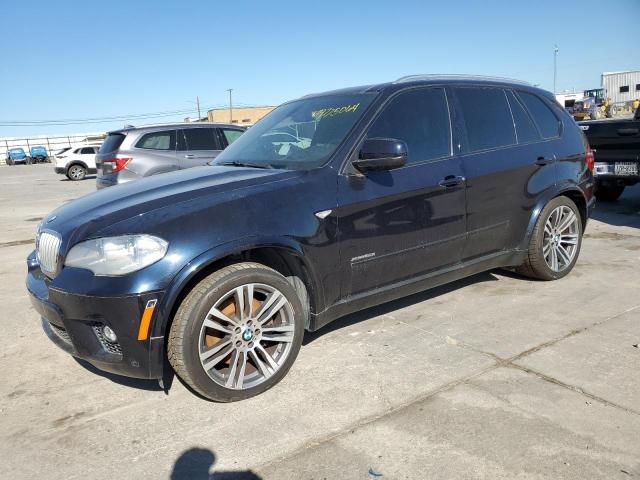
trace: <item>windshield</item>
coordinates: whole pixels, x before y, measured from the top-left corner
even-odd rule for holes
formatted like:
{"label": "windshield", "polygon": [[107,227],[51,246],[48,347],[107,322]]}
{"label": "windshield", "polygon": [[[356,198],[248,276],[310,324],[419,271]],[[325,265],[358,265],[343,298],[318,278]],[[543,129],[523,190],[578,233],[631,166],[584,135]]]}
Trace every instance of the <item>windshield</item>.
{"label": "windshield", "polygon": [[376,94],[354,94],[350,95],[334,95],[315,97],[295,101],[280,106],[250,128],[216,158],[212,165],[231,164],[306,170],[323,166],[334,152],[374,98]]}

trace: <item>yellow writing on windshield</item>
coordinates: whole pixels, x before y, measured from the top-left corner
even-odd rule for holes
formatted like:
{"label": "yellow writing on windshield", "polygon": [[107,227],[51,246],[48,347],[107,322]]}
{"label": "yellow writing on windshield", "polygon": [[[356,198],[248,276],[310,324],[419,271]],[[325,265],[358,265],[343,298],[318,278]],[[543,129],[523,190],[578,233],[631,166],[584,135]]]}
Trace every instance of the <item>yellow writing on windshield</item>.
{"label": "yellow writing on windshield", "polygon": [[345,106],[337,107],[332,107],[326,108],[312,112],[312,117],[315,121],[325,117],[330,117],[338,114],[355,112],[359,108],[360,103],[356,103],[354,104]]}

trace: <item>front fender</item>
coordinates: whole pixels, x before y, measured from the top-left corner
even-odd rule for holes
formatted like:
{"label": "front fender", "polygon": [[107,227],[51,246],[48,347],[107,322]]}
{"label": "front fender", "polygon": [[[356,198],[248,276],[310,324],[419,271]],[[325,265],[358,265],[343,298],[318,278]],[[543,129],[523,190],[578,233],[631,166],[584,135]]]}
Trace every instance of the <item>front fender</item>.
{"label": "front fender", "polygon": [[[291,238],[275,238],[252,236],[249,236],[216,246],[202,253],[187,263],[175,276],[168,286],[156,312],[156,319],[153,325],[152,337],[163,337],[166,333],[166,328],[171,319],[171,315],[182,292],[192,279],[211,265],[229,256],[253,249],[271,247],[284,249],[302,259],[304,255],[301,245]],[[305,262],[303,262],[308,270],[313,284],[313,291],[310,295],[317,291],[317,282],[314,273]]]}

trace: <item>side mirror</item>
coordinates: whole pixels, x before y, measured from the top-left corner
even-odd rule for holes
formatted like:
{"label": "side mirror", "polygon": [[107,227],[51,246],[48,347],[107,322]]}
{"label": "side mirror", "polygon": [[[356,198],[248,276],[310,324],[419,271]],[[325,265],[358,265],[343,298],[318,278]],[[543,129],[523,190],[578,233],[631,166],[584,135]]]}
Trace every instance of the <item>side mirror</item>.
{"label": "side mirror", "polygon": [[369,171],[379,171],[390,170],[402,167],[406,164],[408,153],[408,149],[407,144],[403,141],[395,139],[383,138],[368,138],[364,142],[360,150],[358,159],[354,160],[352,164],[354,168],[363,173]]}

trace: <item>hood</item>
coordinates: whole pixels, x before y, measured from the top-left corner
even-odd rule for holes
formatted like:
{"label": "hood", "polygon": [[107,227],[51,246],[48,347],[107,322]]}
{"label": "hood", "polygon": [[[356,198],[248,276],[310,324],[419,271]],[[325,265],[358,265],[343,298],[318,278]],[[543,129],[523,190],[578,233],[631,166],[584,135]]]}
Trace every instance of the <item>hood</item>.
{"label": "hood", "polygon": [[203,197],[249,187],[253,185],[268,183],[293,176],[299,173],[286,170],[215,166],[204,166],[163,174],[100,190],[75,200],[54,210],[44,220],[41,228],[56,231],[69,242],[72,232],[77,232],[83,239],[104,228],[124,220],[148,213],[154,210]]}

